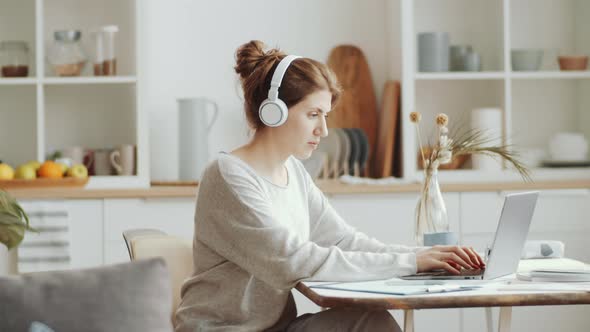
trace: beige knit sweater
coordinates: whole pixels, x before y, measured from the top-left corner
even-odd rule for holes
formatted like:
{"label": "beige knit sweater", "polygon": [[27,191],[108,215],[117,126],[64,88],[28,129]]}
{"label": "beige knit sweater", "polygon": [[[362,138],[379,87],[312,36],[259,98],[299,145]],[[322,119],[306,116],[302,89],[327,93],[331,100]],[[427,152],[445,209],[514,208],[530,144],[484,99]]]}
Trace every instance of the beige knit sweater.
{"label": "beige knit sweater", "polygon": [[248,331],[279,330],[297,316],[291,290],[299,281],[352,281],[382,279],[416,272],[416,248],[385,245],[356,231],[339,216],[313,182],[301,163],[292,156],[286,163],[288,182],[287,186],[279,186],[260,176],[247,164],[236,156],[223,152],[204,172],[199,188],[195,217],[194,256],[194,274],[182,286],[182,300],[175,318],[177,332],[200,331]]}

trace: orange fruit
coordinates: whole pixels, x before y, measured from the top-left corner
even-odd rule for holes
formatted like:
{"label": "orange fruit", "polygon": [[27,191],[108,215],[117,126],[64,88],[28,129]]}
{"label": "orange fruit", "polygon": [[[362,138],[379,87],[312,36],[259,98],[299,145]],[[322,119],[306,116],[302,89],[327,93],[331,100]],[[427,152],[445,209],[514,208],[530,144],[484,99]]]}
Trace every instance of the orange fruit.
{"label": "orange fruit", "polygon": [[38,176],[44,178],[61,178],[63,177],[62,166],[59,164],[52,161],[45,161],[39,168],[37,172]]}

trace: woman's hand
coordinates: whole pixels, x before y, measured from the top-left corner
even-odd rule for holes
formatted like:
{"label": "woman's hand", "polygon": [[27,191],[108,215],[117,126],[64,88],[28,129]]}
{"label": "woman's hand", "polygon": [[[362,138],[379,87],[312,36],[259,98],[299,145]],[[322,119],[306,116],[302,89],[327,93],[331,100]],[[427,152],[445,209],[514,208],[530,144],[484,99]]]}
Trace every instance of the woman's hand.
{"label": "woman's hand", "polygon": [[477,269],[484,268],[485,264],[482,259],[471,247],[457,246],[434,246],[428,249],[420,251],[416,253],[417,268],[417,272],[421,272],[439,269],[443,269],[455,274],[460,274],[460,270],[463,268],[468,269]]}

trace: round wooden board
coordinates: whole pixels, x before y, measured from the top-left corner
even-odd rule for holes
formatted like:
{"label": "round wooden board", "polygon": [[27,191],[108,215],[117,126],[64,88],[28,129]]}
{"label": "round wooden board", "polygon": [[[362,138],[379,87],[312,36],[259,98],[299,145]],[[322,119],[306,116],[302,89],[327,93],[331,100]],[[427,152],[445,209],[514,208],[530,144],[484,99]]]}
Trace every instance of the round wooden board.
{"label": "round wooden board", "polygon": [[369,150],[368,169],[372,169],[373,158],[376,140],[377,130],[377,113],[376,98],[371,75],[366,58],[361,49],[352,45],[341,45],[332,49],[327,62],[329,67],[334,71],[343,89],[342,95],[339,102],[330,113],[330,117],[328,121],[328,126],[332,128],[359,128],[363,129],[367,136],[369,141]]}

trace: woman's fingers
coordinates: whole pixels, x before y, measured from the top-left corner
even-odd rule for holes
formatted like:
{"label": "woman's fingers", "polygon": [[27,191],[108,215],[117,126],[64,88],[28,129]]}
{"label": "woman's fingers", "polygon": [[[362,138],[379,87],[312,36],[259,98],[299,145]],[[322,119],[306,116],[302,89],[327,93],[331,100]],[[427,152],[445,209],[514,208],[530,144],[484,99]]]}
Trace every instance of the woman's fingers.
{"label": "woman's fingers", "polygon": [[462,258],[469,264],[470,264],[470,268],[480,268],[480,265],[478,261],[469,255],[465,249],[461,247],[454,247],[454,252]]}
{"label": "woman's fingers", "polygon": [[458,255],[456,253],[452,252],[445,252],[441,253],[442,256],[445,260],[454,262],[466,269],[471,269],[472,265],[468,263]]}
{"label": "woman's fingers", "polygon": [[[484,268],[485,264],[479,255],[470,247],[448,246],[440,246],[436,247],[439,251],[446,252],[453,252],[460,256],[467,262],[472,266],[469,268]],[[464,257],[467,256],[467,259]]]}
{"label": "woman's fingers", "polygon": [[483,261],[475,251],[470,247],[463,247],[463,248],[468,255],[469,255],[472,260],[477,266],[478,268],[482,268],[486,265],[483,262]]}
{"label": "woman's fingers", "polygon": [[437,260],[438,264],[437,268],[441,268],[451,273],[456,274],[460,274],[460,270],[455,268],[448,263],[443,261],[438,261]]}
{"label": "woman's fingers", "polygon": [[476,260],[472,260],[468,254],[458,246],[442,246],[438,249],[443,252],[448,253],[454,253],[460,257],[469,265],[464,268],[470,269],[475,268],[479,268],[479,265]]}
{"label": "woman's fingers", "polygon": [[476,258],[482,268],[485,267],[485,263],[483,260],[476,252],[472,247],[466,247],[466,248],[468,252],[471,256]]}
{"label": "woman's fingers", "polygon": [[459,270],[463,269],[462,268],[460,265],[452,261],[447,261],[447,263],[448,263],[456,269]]}

